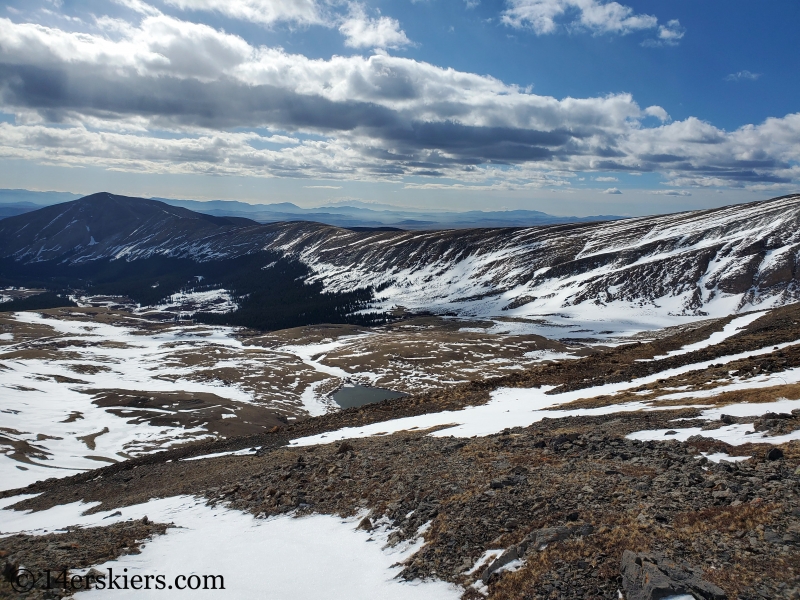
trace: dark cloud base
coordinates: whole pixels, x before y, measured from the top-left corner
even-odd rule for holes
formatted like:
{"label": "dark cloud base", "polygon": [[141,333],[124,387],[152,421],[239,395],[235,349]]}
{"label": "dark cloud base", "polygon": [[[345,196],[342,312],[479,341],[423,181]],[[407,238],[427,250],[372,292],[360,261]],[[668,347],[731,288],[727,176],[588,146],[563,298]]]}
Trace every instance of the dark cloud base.
{"label": "dark cloud base", "polygon": [[[74,122],[74,116],[116,120],[143,116],[158,130],[206,129],[213,132],[260,128],[327,135],[342,140],[361,156],[361,169],[378,175],[397,176],[408,174],[441,178],[449,168],[464,171],[480,165],[515,165],[546,162],[552,168],[562,163],[564,171],[576,170],[572,162],[595,157],[592,169],[625,172],[668,172],[673,176],[717,178],[736,184],[785,184],[792,180],[774,174],[774,170],[790,166],[770,158],[759,160],[738,160],[731,156],[713,164],[700,165],[689,157],[673,153],[649,153],[633,156],[619,147],[619,140],[599,126],[563,127],[547,131],[510,127],[469,126],[451,120],[423,121],[410,114],[373,103],[361,101],[334,101],[318,95],[302,94],[272,85],[249,85],[230,78],[206,82],[195,79],[166,76],[144,76],[134,73],[120,74],[105,68],[91,70],[67,65],[52,68],[0,63],[0,101],[6,110],[33,110],[49,123]],[[181,159],[216,162],[222,159],[218,149],[195,156],[182,153]],[[274,173],[279,176],[301,176],[302,167],[284,166]]]}

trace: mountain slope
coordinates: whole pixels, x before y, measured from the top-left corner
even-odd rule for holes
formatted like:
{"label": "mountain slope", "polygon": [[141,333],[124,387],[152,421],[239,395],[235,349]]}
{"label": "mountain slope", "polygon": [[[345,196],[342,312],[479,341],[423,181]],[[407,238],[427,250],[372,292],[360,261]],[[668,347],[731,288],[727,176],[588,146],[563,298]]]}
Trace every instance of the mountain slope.
{"label": "mountain slope", "polygon": [[155,201],[100,193],[77,200],[47,207],[0,222],[0,255],[27,263],[56,260],[78,263],[103,257],[123,258],[135,247],[147,247],[151,253],[159,253],[158,248],[164,248],[167,254],[177,252],[185,245],[191,245],[193,254],[202,257],[202,249],[195,244],[199,240],[209,240],[232,231],[259,225],[249,219],[210,216]]}
{"label": "mountain slope", "polygon": [[780,305],[798,300],[799,289],[798,254],[800,250],[800,196],[796,195],[718,209],[600,223],[520,229],[476,230],[453,232],[359,234],[341,231],[324,236],[306,228],[288,227],[272,246],[297,255],[330,291],[340,291],[356,284],[374,286],[379,291],[377,306],[384,309],[399,305],[415,310],[430,310],[477,316],[553,317],[553,313],[586,318],[588,313],[604,306],[602,317],[637,314],[641,317],[699,316],[728,314],[754,307]]}
{"label": "mountain slope", "polygon": [[266,251],[303,263],[310,270],[305,282],[320,284],[326,293],[346,293],[367,287],[374,288],[373,308],[385,312],[401,306],[411,310],[493,318],[506,317],[546,320],[563,336],[658,327],[708,315],[717,316],[797,301],[800,290],[800,194],[717,209],[599,223],[556,225],[542,227],[432,231],[353,231],[315,223],[296,222],[262,225],[243,219],[214,217],[152,201],[101,194],[0,221],[0,256],[22,263],[49,262],[86,265],[99,259],[133,261],[154,257],[180,258],[198,262],[231,259]]}

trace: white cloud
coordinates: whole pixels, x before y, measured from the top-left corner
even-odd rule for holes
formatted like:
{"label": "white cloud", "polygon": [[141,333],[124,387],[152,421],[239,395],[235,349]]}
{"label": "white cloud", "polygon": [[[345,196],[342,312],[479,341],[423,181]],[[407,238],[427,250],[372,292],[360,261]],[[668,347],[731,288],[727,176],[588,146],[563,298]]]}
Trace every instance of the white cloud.
{"label": "white cloud", "polygon": [[754,81],[760,78],[761,74],[757,73],[753,73],[747,70],[743,70],[735,73],[730,74],[724,78],[727,81],[734,81],[749,80]]}
{"label": "white cloud", "polygon": [[658,37],[663,43],[672,45],[676,43],[685,36],[685,30],[677,19],[667,21],[667,24],[659,26],[659,30]]}
{"label": "white cloud", "polygon": [[271,25],[277,22],[291,22],[302,25],[323,24],[327,22],[324,12],[316,0],[165,0],[168,4],[184,10],[212,11],[217,12],[231,18],[244,20],[264,25]]}
{"label": "white cloud", "polygon": [[[349,14],[345,17],[336,13],[334,8],[343,2],[328,2],[324,0],[163,0],[168,4],[184,10],[205,11],[217,12],[231,18],[243,20],[267,26],[280,22],[285,22],[301,25],[320,25],[328,27],[336,26],[345,38],[345,45],[353,48],[396,49],[412,44],[397,20],[386,16],[370,18],[361,4],[354,2],[346,3]],[[141,0],[114,0],[141,12],[146,12],[142,7],[149,7]]]}
{"label": "white cloud", "polygon": [[159,10],[141,0],[112,0],[117,4],[124,6],[141,14],[150,15],[156,15],[161,14]]}
{"label": "white cloud", "polygon": [[692,195],[689,191],[683,190],[659,190],[650,192],[650,193],[654,195],[676,196],[683,197],[688,197]]}
{"label": "white cloud", "polygon": [[324,185],[310,185],[308,186],[303,186],[304,188],[311,189],[342,189],[342,186]]}
{"label": "white cloud", "polygon": [[606,189],[601,193],[605,194],[616,195],[621,195],[622,193],[618,188],[614,187]]}
{"label": "white cloud", "polygon": [[508,8],[503,12],[502,21],[508,25],[518,28],[531,28],[538,34],[553,33],[559,26],[558,20],[564,17],[563,21],[571,26],[583,28],[595,33],[602,34],[608,33],[625,34],[638,30],[655,29],[659,23],[655,16],[636,14],[632,8],[615,2],[605,2],[601,0],[508,0]]}
{"label": "white cloud", "polygon": [[389,17],[381,16],[375,19],[369,18],[361,5],[352,5],[349,17],[343,21],[339,27],[339,31],[345,36],[345,45],[354,48],[391,48],[395,49],[411,44],[404,31],[400,29],[400,25],[398,21]]}
{"label": "white cloud", "polygon": [[178,20],[164,15],[144,17],[139,27],[133,27],[123,21],[111,19],[98,19],[98,26],[121,36],[117,41],[104,36],[68,32],[31,23],[16,24],[7,19],[0,18],[0,39],[4,39],[0,51],[0,59],[9,63],[41,66],[74,65],[98,70],[98,73],[135,73],[143,75],[171,75],[179,77],[217,78],[231,68],[242,63],[252,55],[253,49],[240,37],[224,33],[205,25]]}
{"label": "white cloud", "polygon": [[658,119],[663,122],[667,121],[670,119],[669,115],[666,110],[659,106],[650,106],[644,110],[646,115],[654,117]]}
{"label": "white cloud", "polygon": [[[252,46],[242,38],[211,27],[166,16],[145,14],[137,25],[109,18],[97,19],[100,33],[90,34],[0,18],[0,110],[16,118],[0,127],[0,155],[53,164],[155,172],[219,173],[333,179],[400,180],[408,174],[439,178],[427,186],[484,186],[485,190],[567,185],[575,173],[662,173],[670,185],[683,188],[725,186],[783,188],[800,182],[800,113],[726,131],[693,117],[673,123],[661,107],[641,108],[630,94],[560,99],[536,94],[493,78],[384,54],[313,59],[278,48]],[[649,126],[648,116],[663,120],[660,126]]]}
{"label": "white cloud", "polygon": [[685,28],[681,26],[679,20],[671,20],[665,25],[659,25],[658,30],[657,38],[647,39],[642,42],[642,46],[653,47],[676,46],[684,36],[686,32]]}
{"label": "white cloud", "polygon": [[262,141],[280,145],[292,145],[299,144],[300,140],[296,138],[287,136],[279,135],[274,135],[262,138]]}
{"label": "white cloud", "polygon": [[601,176],[599,177],[595,177],[594,180],[600,182],[614,182],[618,181],[618,177],[605,176]]}

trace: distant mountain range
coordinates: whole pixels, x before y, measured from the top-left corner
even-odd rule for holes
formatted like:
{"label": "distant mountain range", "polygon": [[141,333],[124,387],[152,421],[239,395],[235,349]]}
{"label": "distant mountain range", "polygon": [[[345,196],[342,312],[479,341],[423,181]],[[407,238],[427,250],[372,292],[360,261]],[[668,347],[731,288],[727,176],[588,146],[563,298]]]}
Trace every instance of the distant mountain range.
{"label": "distant mountain range", "polygon": [[[179,290],[203,288],[230,290],[241,310],[213,317],[213,321],[267,328],[330,321],[374,321],[399,310],[491,319],[509,317],[550,324],[568,334],[601,333],[644,323],[659,326],[796,302],[800,297],[800,194],[717,209],[595,223],[574,223],[533,227],[432,231],[354,230],[303,221],[262,224],[244,217],[207,215],[157,201],[102,193],[0,221],[0,284],[36,286],[57,290],[80,288],[92,293],[123,294],[148,305]],[[576,323],[597,322],[588,329]]]}
{"label": "distant mountain range", "polygon": [[231,201],[200,201],[153,198],[171,205],[183,207],[198,212],[220,216],[236,216],[248,218],[261,223],[270,223],[286,221],[310,221],[347,228],[360,227],[378,228],[389,227],[407,230],[422,230],[456,228],[507,227],[524,227],[551,224],[614,220],[622,217],[607,215],[580,217],[559,217],[535,210],[489,211],[469,211],[461,212],[409,209],[388,205],[367,205],[360,203],[333,205],[307,209],[288,203],[256,205]]}
{"label": "distant mountain range", "polygon": [[[467,211],[463,212],[411,209],[384,204],[369,204],[357,201],[315,208],[303,208],[288,202],[268,204],[252,204],[236,201],[219,200],[205,201],[152,198],[170,205],[189,209],[196,212],[221,217],[242,217],[262,223],[271,223],[289,221],[308,221],[348,228],[394,228],[408,230],[425,230],[455,228],[506,227],[523,227],[552,224],[615,220],[622,217],[610,215],[602,215],[583,217],[560,217],[533,210],[489,211]],[[43,206],[56,204],[78,199],[78,195],[61,192],[36,192],[25,190],[0,190],[0,219],[32,211]]]}
{"label": "distant mountain range", "polygon": [[80,195],[64,192],[41,192],[18,189],[0,189],[0,219],[2,219],[32,211],[45,206],[75,200],[81,197]]}

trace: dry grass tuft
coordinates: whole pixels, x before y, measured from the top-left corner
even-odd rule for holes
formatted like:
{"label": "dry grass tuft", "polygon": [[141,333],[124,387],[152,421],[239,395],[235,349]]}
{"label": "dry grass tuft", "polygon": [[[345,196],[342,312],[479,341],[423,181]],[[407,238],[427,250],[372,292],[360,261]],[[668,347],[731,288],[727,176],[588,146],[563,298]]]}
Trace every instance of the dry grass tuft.
{"label": "dry grass tuft", "polygon": [[[525,565],[515,572],[506,574],[490,588],[490,597],[494,600],[519,600],[523,598],[531,598],[544,593],[542,586],[548,582],[558,578],[556,571],[564,565],[577,565],[581,560],[588,564],[588,570],[597,571],[597,576],[616,587],[623,550],[649,551],[652,546],[652,538],[632,519],[624,517],[610,526],[601,526],[594,534],[582,539],[565,541],[551,545],[540,552],[528,555]],[[600,598],[593,591],[587,590],[588,598]],[[549,597],[558,598],[558,593],[555,589]]]}
{"label": "dry grass tuft", "polygon": [[748,531],[753,529],[760,524],[768,523],[774,518],[772,514],[778,505],[764,503],[755,505],[745,504],[736,507],[728,506],[711,507],[703,510],[681,513],[675,517],[675,527],[692,535],[713,530],[722,531],[737,531],[741,530]]}

